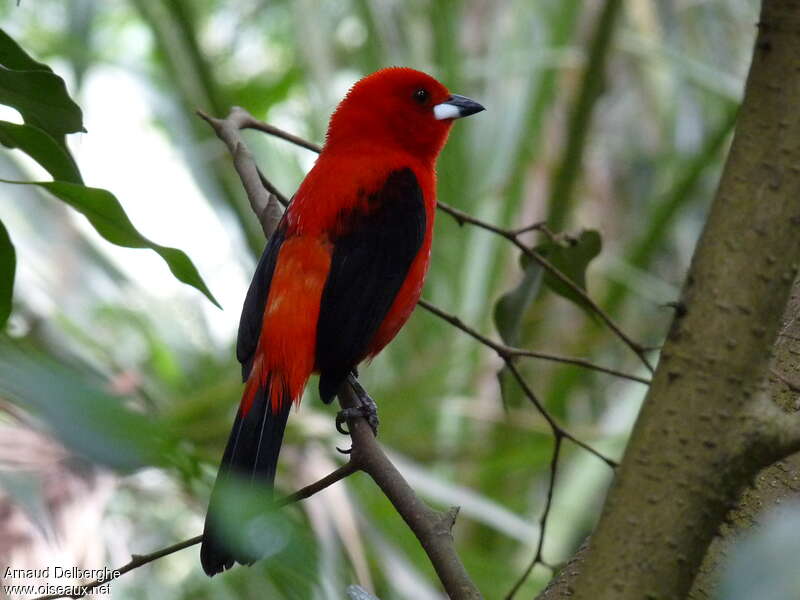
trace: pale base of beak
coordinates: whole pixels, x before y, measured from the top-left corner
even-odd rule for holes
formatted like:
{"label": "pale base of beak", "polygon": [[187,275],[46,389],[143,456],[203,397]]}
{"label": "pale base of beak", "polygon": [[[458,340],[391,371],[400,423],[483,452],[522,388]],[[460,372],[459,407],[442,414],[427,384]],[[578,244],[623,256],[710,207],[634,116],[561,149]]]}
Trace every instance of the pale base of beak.
{"label": "pale base of beak", "polygon": [[446,103],[442,103],[434,106],[433,110],[434,116],[437,120],[456,119],[461,116],[459,108],[452,104]]}

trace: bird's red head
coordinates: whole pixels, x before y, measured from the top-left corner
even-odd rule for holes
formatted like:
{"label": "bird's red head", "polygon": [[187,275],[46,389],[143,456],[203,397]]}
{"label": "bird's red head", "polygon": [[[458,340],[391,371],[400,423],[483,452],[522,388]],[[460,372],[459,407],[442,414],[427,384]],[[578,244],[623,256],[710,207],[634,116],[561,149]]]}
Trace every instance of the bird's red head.
{"label": "bird's red head", "polygon": [[445,86],[429,75],[411,68],[393,67],[380,70],[358,81],[338,106],[331,119],[326,142],[326,150],[341,147],[352,149],[365,145],[399,149],[424,160],[434,161],[445,142],[454,119],[470,115],[483,110],[481,105],[462,96],[452,95]]}

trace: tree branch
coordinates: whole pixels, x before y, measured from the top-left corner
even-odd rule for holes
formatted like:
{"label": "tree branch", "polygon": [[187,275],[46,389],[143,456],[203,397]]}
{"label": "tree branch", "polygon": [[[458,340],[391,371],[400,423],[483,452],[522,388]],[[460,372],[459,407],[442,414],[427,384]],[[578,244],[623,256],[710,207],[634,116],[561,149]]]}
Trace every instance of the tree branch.
{"label": "tree branch", "polygon": [[615,461],[607,457],[563,428],[547,410],[522,376],[512,359],[504,359],[506,366],[517,381],[524,394],[537,409],[547,422],[556,437],[566,438],[595,456],[612,468],[616,468],[617,464]]}
{"label": "tree branch", "polygon": [[516,229],[508,229],[499,227],[476,218],[463,211],[438,201],[438,208],[451,216],[460,224],[469,224],[489,231],[509,241],[528,257],[536,262],[582,299],[600,318],[618,338],[636,354],[647,369],[652,373],[654,369],[646,355],[646,348],[629,337],[611,317],[595,302],[588,295],[585,290],[576,284],[565,274],[543,256],[528,246],[520,240],[521,234],[526,232],[530,227],[541,227],[538,223],[526,228]]}
{"label": "tree branch", "polygon": [[529,357],[579,366],[589,369],[648,385],[651,380],[596,364],[584,359],[562,356],[519,348],[508,346],[494,341],[464,323],[460,318],[447,312],[424,299],[419,299],[418,305],[464,332],[493,350],[502,358]]}
{"label": "tree branch", "polygon": [[[708,549],[688,597],[692,600],[708,599],[716,596],[715,590],[720,574],[720,567],[730,552],[731,547],[757,522],[765,508],[800,498],[797,483],[800,478],[800,453],[795,453],[778,463],[767,467],[756,476],[752,486],[742,493],[735,508],[727,515],[719,532]],[[780,331],[773,348],[768,387],[772,411],[778,408],[789,413],[797,412],[800,390],[789,380],[788,373],[795,375],[799,371],[797,357],[800,353],[800,278],[796,278],[781,324]],[[787,452],[791,450],[791,444],[796,442],[799,429],[796,416],[786,414],[786,418],[777,418],[779,424],[790,429],[782,435],[778,433],[774,445],[781,446],[788,442]]]}
{"label": "tree branch", "polygon": [[211,126],[217,135],[227,146],[233,158],[235,168],[240,178],[253,211],[256,215],[267,239],[272,235],[280,219],[281,213],[277,203],[277,194],[262,185],[260,173],[257,168],[252,155],[242,140],[239,132],[252,118],[248,113],[239,107],[233,107],[226,119],[219,119],[211,117],[199,109],[196,113]]}
{"label": "tree branch", "polygon": [[686,313],[676,315],[651,386],[640,413],[581,568],[572,583],[573,600],[638,600],[645,596],[669,599],[686,597],[711,540],[741,492],[759,470],[778,459],[797,444],[800,432],[796,419],[776,411],[764,415],[765,383],[769,375],[769,360],[800,257],[800,202],[800,172],[796,167],[800,160],[800,122],[795,108],[800,101],[800,30],[795,1],[764,0],[757,39],[734,138],[717,192],[697,247],[681,294]]}
{"label": "tree branch", "polygon": [[535,554],[532,560],[506,596],[506,600],[512,600],[521,587],[530,575],[536,565],[540,563],[545,564],[542,554],[545,537],[546,527],[552,503],[562,440],[562,436],[556,435],[550,465],[550,472],[547,495],[544,509],[540,518],[540,534]]}
{"label": "tree branch", "polygon": [[[355,463],[374,480],[415,535],[429,558],[449,597],[456,600],[476,600],[482,597],[477,588],[468,575],[455,550],[452,530],[459,509],[453,508],[443,514],[434,510],[416,496],[413,490],[382,450],[365,418],[348,419],[348,425],[353,444],[350,456]],[[337,394],[343,408],[355,407],[358,402],[350,385],[346,382]]]}

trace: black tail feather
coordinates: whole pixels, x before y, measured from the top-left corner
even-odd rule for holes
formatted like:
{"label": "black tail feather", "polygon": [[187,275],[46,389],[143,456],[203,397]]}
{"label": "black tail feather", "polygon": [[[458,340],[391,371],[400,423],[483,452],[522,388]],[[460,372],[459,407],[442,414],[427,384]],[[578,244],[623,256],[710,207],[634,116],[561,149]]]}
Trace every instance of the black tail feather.
{"label": "black tail feather", "polygon": [[279,412],[274,413],[266,389],[260,389],[246,415],[239,409],[224,453],[210,501],[206,518],[201,549],[201,563],[207,575],[212,576],[233,566],[234,562],[251,565],[258,557],[252,557],[241,549],[232,548],[225,542],[230,536],[225,537],[219,530],[219,512],[222,508],[219,493],[220,483],[230,476],[243,481],[271,487],[274,482],[277,463],[285,428],[292,402],[286,391]]}

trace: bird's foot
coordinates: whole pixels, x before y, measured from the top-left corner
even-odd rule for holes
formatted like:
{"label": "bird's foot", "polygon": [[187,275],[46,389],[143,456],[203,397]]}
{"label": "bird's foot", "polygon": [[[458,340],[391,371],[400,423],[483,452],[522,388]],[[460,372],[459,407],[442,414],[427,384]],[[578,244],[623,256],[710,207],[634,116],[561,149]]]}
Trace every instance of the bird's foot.
{"label": "bird's foot", "polygon": [[370,397],[371,405],[363,404],[359,406],[343,409],[338,412],[336,416],[336,427],[339,432],[348,436],[350,432],[343,426],[348,419],[362,417],[366,419],[376,437],[379,421],[377,414],[377,407]]}
{"label": "bird's foot", "polygon": [[358,405],[353,407],[343,409],[336,414],[336,427],[339,432],[345,435],[349,435],[349,431],[343,426],[347,419],[362,417],[366,419],[375,436],[377,436],[379,423],[377,407],[375,402],[361,385],[352,373],[348,378],[348,382],[351,386],[358,401]]}
{"label": "bird's foot", "polygon": [[359,402],[358,410],[362,412],[361,416],[365,418],[370,426],[375,436],[377,437],[379,424],[378,411],[377,405],[360,383],[357,378],[357,371],[353,370],[353,374],[349,376],[348,380]]}

